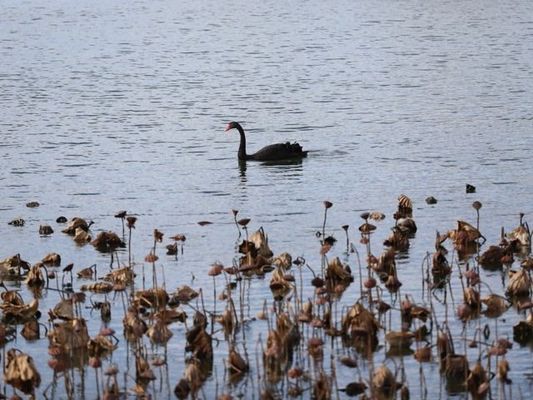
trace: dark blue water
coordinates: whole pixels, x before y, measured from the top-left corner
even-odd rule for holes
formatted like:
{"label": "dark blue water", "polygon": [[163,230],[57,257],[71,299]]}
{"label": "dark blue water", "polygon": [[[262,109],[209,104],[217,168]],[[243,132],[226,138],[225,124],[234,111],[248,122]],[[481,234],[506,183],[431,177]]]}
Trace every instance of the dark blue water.
{"label": "dark blue water", "polygon": [[[481,230],[491,244],[497,244],[502,225],[507,231],[517,226],[519,211],[531,220],[533,193],[533,5],[527,1],[484,2],[434,1],[245,2],[235,1],[36,2],[4,0],[0,28],[0,152],[1,156],[0,259],[18,253],[33,264],[53,250],[78,269],[96,263],[105,269],[110,259],[88,246],[77,248],[54,221],[60,215],[94,220],[93,232],[122,229],[114,214],[122,208],[139,217],[133,240],[134,261],[140,265],[152,245],[152,230],[158,228],[168,236],[181,232],[188,236],[183,254],[178,261],[161,254],[160,262],[169,290],[184,284],[206,288],[206,302],[212,301],[207,267],[216,260],[231,265],[237,236],[231,209],[239,210],[239,216],[251,218],[250,229],[266,228],[273,252],[304,256],[313,267],[321,266],[315,232],[322,227],[323,199],[333,202],[326,229],[340,240],[330,256],[342,255],[355,271],[356,257],[344,255],[342,224],[350,224],[351,240],[364,253],[355,233],[361,211],[380,210],[387,215],[375,234],[374,251],[379,256],[383,238],[388,235],[399,194],[406,193],[413,201],[419,230],[406,257],[398,261],[402,290],[420,299],[420,266],[427,253],[433,251],[434,235],[454,228],[457,218],[475,222],[472,200],[482,201]],[[237,162],[238,134],[223,132],[229,120],[239,120],[247,131],[249,152],[278,141],[299,141],[311,154],[300,163],[279,166],[250,163],[243,169]],[[515,345],[509,356],[515,396],[531,393],[531,350]],[[173,364],[168,383],[172,389],[184,370],[183,325],[173,324],[168,351]],[[249,302],[252,316],[262,307],[262,299],[270,297],[267,281],[253,281]],[[423,366],[431,396],[447,397],[439,379],[437,363]],[[224,369],[221,363],[204,388],[207,399],[222,391]],[[250,327],[252,337],[246,345],[253,357],[258,350],[257,339],[266,337],[266,325],[259,321]],[[499,324],[500,334],[512,338],[512,325],[524,316],[510,310]],[[30,343],[21,338],[14,346],[35,356],[47,348],[47,340]],[[504,293],[499,272],[482,276],[499,293]],[[359,285],[355,283],[343,297],[342,304],[351,305],[359,296]],[[47,239],[38,236],[38,226],[48,222],[57,232]],[[412,393],[418,379],[418,363],[406,357],[406,368],[414,375]],[[52,379],[44,359],[37,359],[45,387]],[[45,293],[42,303],[45,310],[57,303],[57,294]],[[352,371],[338,370],[339,387],[353,378]],[[6,223],[19,216],[27,220],[24,228],[13,228]],[[126,349],[116,351],[113,361],[124,368]],[[465,183],[476,185],[477,194],[465,195]],[[154,396],[167,397],[157,382],[152,388]],[[121,333],[120,309],[111,325]],[[433,194],[440,202],[430,207],[423,200]],[[233,389],[257,397],[258,388]],[[42,203],[34,210],[24,206],[31,199]],[[227,346],[221,343],[218,361],[227,356]],[[374,363],[386,361],[385,351],[378,351]],[[88,399],[95,396],[93,386],[83,388]],[[88,327],[91,335],[98,333],[99,321]],[[212,221],[213,225],[198,226],[200,220]],[[466,332],[472,336],[476,322]]]}

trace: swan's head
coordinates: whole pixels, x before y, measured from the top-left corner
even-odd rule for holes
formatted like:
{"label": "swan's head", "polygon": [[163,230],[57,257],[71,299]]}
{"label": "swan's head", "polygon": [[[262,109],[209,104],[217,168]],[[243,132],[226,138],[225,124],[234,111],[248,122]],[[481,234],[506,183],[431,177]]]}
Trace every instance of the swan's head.
{"label": "swan's head", "polygon": [[228,123],[225,129],[225,131],[229,131],[229,130],[237,128],[240,125],[237,122],[233,121]]}

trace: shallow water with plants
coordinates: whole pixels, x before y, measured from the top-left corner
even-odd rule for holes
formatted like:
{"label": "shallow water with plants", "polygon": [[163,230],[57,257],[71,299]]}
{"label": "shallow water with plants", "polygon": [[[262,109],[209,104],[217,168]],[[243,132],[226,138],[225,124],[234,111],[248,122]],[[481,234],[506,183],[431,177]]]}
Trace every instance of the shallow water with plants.
{"label": "shallow water with plants", "polygon": [[[346,398],[354,396],[410,398],[528,398],[533,389],[530,228],[533,202],[532,124],[533,116],[533,5],[526,1],[479,2],[355,1],[295,3],[225,1],[46,2],[4,1],[0,27],[1,183],[0,220],[0,317],[1,397],[34,392],[37,398],[119,398],[127,396],[221,398]],[[239,121],[245,130],[250,154],[270,143],[299,141],[308,157],[287,163],[238,162],[239,134],[223,131],[229,121]]]}

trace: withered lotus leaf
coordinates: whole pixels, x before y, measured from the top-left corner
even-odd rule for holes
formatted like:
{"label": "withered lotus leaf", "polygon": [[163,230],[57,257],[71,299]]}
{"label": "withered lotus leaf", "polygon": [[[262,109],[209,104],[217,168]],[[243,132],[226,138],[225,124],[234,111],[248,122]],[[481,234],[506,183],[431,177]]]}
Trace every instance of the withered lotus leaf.
{"label": "withered lotus leaf", "polygon": [[55,319],[70,320],[74,319],[73,299],[69,298],[70,299],[65,299],[61,300],[58,304],[56,304],[52,310],[49,310],[49,315],[52,320]]}
{"label": "withered lotus leaf", "polygon": [[126,267],[113,270],[104,277],[103,280],[110,282],[114,284],[126,285],[130,285],[134,282],[135,274],[131,267]]}
{"label": "withered lotus leaf", "polygon": [[17,254],[11,257],[8,257],[0,261],[0,270],[3,269],[21,268],[27,270],[30,268],[30,263],[21,259],[20,254]]}
{"label": "withered lotus leaf", "polygon": [[45,235],[50,235],[54,233],[54,232],[51,226],[49,225],[40,225],[39,230],[39,234],[44,236]]}
{"label": "withered lotus leaf", "polygon": [[61,231],[71,236],[75,235],[76,229],[79,228],[85,231],[89,230],[90,225],[85,219],[77,217],[75,217],[71,219],[66,228]]}
{"label": "withered lotus leaf", "polygon": [[32,319],[26,322],[25,322],[24,326],[21,332],[21,334],[26,340],[31,341],[36,340],[40,338],[40,333],[39,324],[37,320],[36,319]]}
{"label": "withered lotus leaf", "polygon": [[530,243],[531,238],[529,230],[522,224],[505,235],[511,240],[516,240],[521,246],[528,247],[530,246],[531,242]]}
{"label": "withered lotus leaf", "polygon": [[41,268],[42,264],[38,263],[33,266],[30,269],[26,277],[26,282],[28,286],[33,287],[41,287],[45,284],[45,280],[43,275],[41,271]]}
{"label": "withered lotus leaf", "polygon": [[164,289],[160,288],[150,288],[150,289],[135,291],[135,301],[139,303],[141,306],[146,307],[157,309],[165,308],[169,300],[169,295]]}
{"label": "withered lotus leaf", "polygon": [[10,349],[7,354],[7,363],[4,374],[4,381],[12,386],[26,394],[33,394],[35,389],[41,384],[41,377],[34,364],[33,360],[30,356],[15,349]]}
{"label": "withered lotus leaf", "polygon": [[274,265],[286,271],[287,270],[291,267],[292,263],[292,257],[289,253],[285,252],[282,253],[273,258],[272,263]]}
{"label": "withered lotus leaf", "polygon": [[110,293],[114,288],[113,284],[106,282],[95,282],[95,283],[84,285],[82,285],[80,289],[83,291],[90,291],[96,293]]}
{"label": "withered lotus leaf", "polygon": [[61,263],[61,257],[59,254],[55,253],[50,253],[44,257],[41,261],[43,264],[53,266],[59,266]]}
{"label": "withered lotus leaf", "polygon": [[248,364],[237,351],[233,348],[232,348],[229,353],[228,362],[228,367],[232,373],[241,374],[247,372],[249,368]]}
{"label": "withered lotus leaf", "polygon": [[487,307],[484,314],[491,318],[496,318],[503,314],[509,307],[508,303],[505,298],[502,297],[495,294],[490,294],[481,298],[481,302],[485,304]]}
{"label": "withered lotus leaf", "polygon": [[315,381],[313,385],[313,398],[317,400],[327,400],[331,399],[332,392],[332,388],[331,377],[326,374],[323,370]]}
{"label": "withered lotus leaf", "polygon": [[93,338],[88,340],[87,344],[88,356],[93,357],[99,358],[114,351],[118,346],[114,343],[107,337],[102,335],[98,335]]}
{"label": "withered lotus leaf", "polygon": [[81,279],[92,279],[95,274],[95,265],[93,265],[93,266],[85,268],[77,272],[77,277]]}
{"label": "withered lotus leaf", "polygon": [[38,311],[39,303],[37,299],[33,299],[29,304],[18,304],[4,303],[0,305],[0,309],[2,310],[4,315],[2,320],[9,321],[13,321],[17,323],[23,323],[31,319],[35,318],[36,312]]}
{"label": "withered lotus leaf", "polygon": [[385,336],[385,340],[388,342],[389,346],[393,347],[408,348],[413,343],[414,339],[414,333],[407,331],[388,331]]}
{"label": "withered lotus leaf", "polygon": [[508,285],[506,293],[512,297],[525,296],[529,295],[532,289],[533,283],[528,273],[525,269],[521,268],[518,272],[510,271],[511,276]]}
{"label": "withered lotus leaf", "polygon": [[165,309],[158,310],[154,315],[155,318],[160,320],[164,323],[168,325],[174,322],[185,322],[187,318],[187,314],[181,309]]}
{"label": "withered lotus leaf", "polygon": [[115,251],[118,247],[125,247],[125,243],[123,242],[117,234],[111,231],[101,231],[97,236],[91,243],[98,251],[106,253],[107,252],[111,252]]}
{"label": "withered lotus leaf", "polygon": [[150,327],[147,332],[147,335],[154,344],[166,344],[173,334],[170,330],[165,322],[159,319],[155,319],[154,323]]}
{"label": "withered lotus leaf", "polygon": [[174,295],[180,303],[187,303],[195,298],[200,294],[190,287],[186,285],[183,285],[177,289]]}
{"label": "withered lotus leaf", "polygon": [[211,360],[213,356],[212,337],[206,331],[206,322],[205,317],[201,313],[197,312],[194,319],[194,325],[186,334],[187,345],[186,350],[192,352],[194,357],[200,361]]}
{"label": "withered lotus leaf", "polygon": [[76,228],[75,231],[73,239],[76,243],[82,245],[87,243],[91,241],[92,239],[91,235],[85,230],[81,228]]}
{"label": "withered lotus leaf", "polygon": [[124,329],[125,335],[128,339],[137,339],[141,337],[148,329],[145,321],[141,319],[136,309],[131,307],[126,314],[123,320]]}
{"label": "withered lotus leaf", "polygon": [[248,240],[254,244],[257,251],[259,255],[265,258],[269,258],[273,256],[273,253],[269,247],[268,242],[268,236],[262,227],[255,232],[250,235]]}
{"label": "withered lotus leaf", "polygon": [[48,334],[50,346],[56,346],[67,352],[77,349],[86,348],[89,338],[86,320],[80,318],[75,319],[59,323],[55,323],[53,329]]}
{"label": "withered lotus leaf", "polygon": [[396,391],[401,386],[396,383],[394,375],[386,365],[381,365],[375,369],[372,375],[372,382],[371,380],[372,387],[378,399],[392,399]]}

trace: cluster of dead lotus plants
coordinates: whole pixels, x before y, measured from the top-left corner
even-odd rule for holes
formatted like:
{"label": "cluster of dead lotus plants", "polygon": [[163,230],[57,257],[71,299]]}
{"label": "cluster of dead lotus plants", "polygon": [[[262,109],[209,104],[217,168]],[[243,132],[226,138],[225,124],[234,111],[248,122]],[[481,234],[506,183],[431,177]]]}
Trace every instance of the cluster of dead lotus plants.
{"label": "cluster of dead lotus plants", "polygon": [[[11,387],[14,392],[38,397],[38,389],[45,397],[55,390],[57,379],[64,379],[66,395],[75,398],[75,371],[94,370],[96,397],[115,400],[131,394],[146,399],[162,390],[163,384],[180,399],[214,396],[201,393],[207,380],[216,380],[216,396],[220,399],[236,398],[241,390],[255,390],[259,399],[271,399],[302,396],[322,400],[344,395],[370,399],[408,399],[415,377],[406,375],[405,359],[414,359],[419,365],[417,397],[427,397],[424,363],[438,363],[449,393],[469,392],[473,399],[484,399],[496,386],[502,399],[510,392],[509,363],[507,356],[514,342],[497,334],[498,318],[513,307],[522,318],[513,328],[513,341],[523,345],[533,343],[531,232],[521,213],[518,227],[507,233],[502,229],[500,242],[482,251],[485,240],[479,229],[480,202],[472,204],[477,216],[476,226],[458,220],[456,228],[435,236],[435,251],[423,261],[420,276],[421,294],[402,293],[402,271],[397,264],[398,256],[406,253],[417,230],[410,197],[400,195],[390,235],[384,240],[382,254],[377,254],[371,239],[386,215],[376,211],[361,213],[362,223],[357,229],[358,246],[350,240],[350,225],[341,226],[347,238],[344,256],[331,256],[337,239],[327,232],[327,217],[334,204],[325,200],[322,228],[316,235],[319,241],[316,265],[286,252],[274,254],[263,227],[249,235],[250,218],[237,219],[238,210],[232,210],[238,233],[238,253],[229,267],[218,261],[205,268],[213,287],[212,298],[204,298],[211,291],[182,284],[168,292],[164,268],[159,264],[158,245],[164,241],[164,233],[155,228],[151,247],[142,264],[133,263],[131,241],[137,218],[123,210],[116,215],[122,222],[122,236],[110,231],[100,231],[93,240],[92,222],[74,217],[63,230],[79,245],[91,243],[97,251],[110,254],[110,264],[104,273],[95,266],[77,269],[74,281],[72,263],[60,270],[61,256],[53,252],[32,265],[16,255],[0,261],[0,277],[3,282],[23,282],[32,298],[26,301],[19,291],[2,286],[1,298],[0,345],[2,349],[3,376],[0,397]],[[41,377],[31,356],[11,346],[20,331],[28,342],[48,338],[49,367],[53,372],[53,381],[40,389]],[[267,280],[272,298],[263,298],[258,315],[251,315],[248,301],[253,284]],[[168,348],[184,341],[180,376],[170,389],[169,360],[176,366],[177,354],[168,355]],[[484,269],[501,271],[506,290],[499,294],[484,283]],[[58,303],[46,313],[39,309],[39,300],[44,292],[58,294]],[[178,233],[166,247],[168,256],[183,253],[184,235]],[[120,346],[126,346],[126,365],[114,363],[113,355]],[[97,334],[89,335],[88,319],[97,316],[101,326]],[[122,316],[122,334],[118,334],[110,326],[116,315]],[[348,372],[354,378],[340,386],[339,374]],[[224,370],[224,386],[218,387],[219,367]],[[263,332],[250,338],[251,326],[259,326]],[[41,227],[41,235],[54,233]],[[222,368],[214,362],[224,358]],[[134,367],[129,366],[130,357],[134,358]],[[385,358],[380,355],[384,346]]]}

